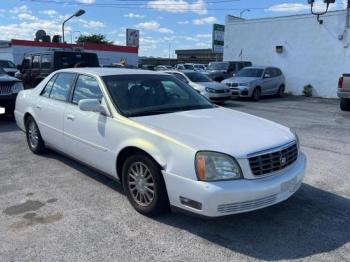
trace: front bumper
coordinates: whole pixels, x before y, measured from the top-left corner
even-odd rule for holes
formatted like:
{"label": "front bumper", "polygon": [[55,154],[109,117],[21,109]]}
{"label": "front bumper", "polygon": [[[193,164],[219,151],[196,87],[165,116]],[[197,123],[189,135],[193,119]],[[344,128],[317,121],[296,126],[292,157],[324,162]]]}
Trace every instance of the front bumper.
{"label": "front bumper", "polygon": [[17,97],[17,93],[13,94],[5,95],[0,95],[0,107],[10,108],[14,109],[15,105],[15,102]]}
{"label": "front bumper", "polygon": [[217,101],[226,101],[231,99],[231,94],[230,92],[220,93],[215,93],[203,92],[202,95],[203,95],[210,100],[214,102]]}
{"label": "front bumper", "polygon": [[252,95],[252,91],[250,87],[232,87],[234,88],[230,88],[230,89],[232,93],[232,97],[251,97]]}
{"label": "front bumper", "polygon": [[337,93],[339,98],[345,98],[350,99],[350,92],[346,92],[338,91]]}
{"label": "front bumper", "polygon": [[[295,193],[300,187],[304,177],[306,166],[306,156],[301,152],[296,162],[289,167],[275,175],[257,179],[247,179],[227,181],[211,182],[204,182],[191,180],[177,175],[163,172],[164,177],[168,193],[170,204],[176,207],[202,216],[211,217],[217,217],[251,211],[273,205],[283,201],[287,199]],[[183,204],[180,198],[184,198],[192,200],[201,204],[201,209],[193,208]]]}

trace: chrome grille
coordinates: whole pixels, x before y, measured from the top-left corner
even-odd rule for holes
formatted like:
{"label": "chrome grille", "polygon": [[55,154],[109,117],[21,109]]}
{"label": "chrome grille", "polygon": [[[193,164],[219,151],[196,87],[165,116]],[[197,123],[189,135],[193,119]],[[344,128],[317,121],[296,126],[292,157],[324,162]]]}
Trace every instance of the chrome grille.
{"label": "chrome grille", "polygon": [[288,146],[282,149],[259,155],[256,155],[252,157],[248,158],[250,166],[252,172],[255,176],[259,176],[269,174],[280,170],[285,168],[295,162],[298,156],[298,148],[295,142],[294,144]]}
{"label": "chrome grille", "polygon": [[12,87],[14,83],[12,82],[13,83],[9,82],[5,82],[1,83],[0,81],[0,95],[8,95],[12,94]]}
{"label": "chrome grille", "polygon": [[238,87],[238,83],[227,83],[225,84],[229,87]]}

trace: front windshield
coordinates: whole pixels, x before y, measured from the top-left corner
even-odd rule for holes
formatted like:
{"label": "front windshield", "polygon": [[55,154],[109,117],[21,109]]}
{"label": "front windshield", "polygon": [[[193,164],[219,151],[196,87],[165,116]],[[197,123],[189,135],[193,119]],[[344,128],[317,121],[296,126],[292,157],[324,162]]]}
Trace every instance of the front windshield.
{"label": "front windshield", "polygon": [[264,71],[263,69],[255,68],[246,68],[241,70],[234,76],[239,77],[262,77],[263,71]]}
{"label": "front windshield", "polygon": [[211,82],[214,81],[207,76],[201,73],[197,72],[185,72],[184,74],[193,82]]}
{"label": "front windshield", "polygon": [[0,75],[2,75],[6,74],[5,70],[4,69],[0,67]]}
{"label": "front windshield", "polygon": [[0,68],[16,68],[15,64],[10,61],[2,60],[0,60]]}
{"label": "front windshield", "polygon": [[211,62],[210,64],[209,62],[208,69],[211,70],[227,70],[229,66],[229,63],[223,62]]}
{"label": "front windshield", "polygon": [[113,75],[101,77],[105,83],[115,105],[119,109],[123,115],[130,117],[169,113],[189,110],[213,108],[213,105],[189,86],[173,76],[161,75]]}

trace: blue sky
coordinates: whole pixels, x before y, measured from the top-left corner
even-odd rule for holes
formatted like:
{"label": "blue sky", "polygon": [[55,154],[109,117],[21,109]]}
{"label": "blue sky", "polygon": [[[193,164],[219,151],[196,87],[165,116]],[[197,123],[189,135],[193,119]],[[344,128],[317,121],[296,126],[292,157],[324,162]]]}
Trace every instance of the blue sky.
{"label": "blue sky", "polygon": [[[130,1],[114,0],[1,0],[0,7],[0,40],[17,39],[33,39],[36,30],[43,29],[50,35],[61,33],[61,24],[64,19],[80,8],[86,10],[86,14],[78,18],[74,18],[66,24],[66,42],[73,40],[80,34],[99,33],[106,35],[109,40],[121,45],[125,45],[125,28],[139,28],[141,32],[140,45],[140,55],[167,57],[170,43],[171,56],[175,57],[174,50],[189,48],[211,48],[211,32],[213,23],[224,23],[225,15],[229,14],[238,16],[243,9],[251,9],[243,13],[243,17],[249,19],[254,18],[295,14],[306,13],[310,12],[307,0],[210,0],[134,0]],[[344,9],[346,0],[336,0],[336,4],[331,6],[331,10]],[[321,1],[316,1],[321,10],[324,6]]]}

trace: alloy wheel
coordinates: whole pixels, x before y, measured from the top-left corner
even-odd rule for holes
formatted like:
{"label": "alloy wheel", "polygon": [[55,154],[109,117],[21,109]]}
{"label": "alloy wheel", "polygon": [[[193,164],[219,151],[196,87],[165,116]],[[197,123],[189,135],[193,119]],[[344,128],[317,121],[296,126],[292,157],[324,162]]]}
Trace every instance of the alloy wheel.
{"label": "alloy wheel", "polygon": [[155,183],[154,178],[148,167],[144,163],[140,162],[134,162],[129,168],[127,172],[127,180],[128,188],[133,199],[138,205],[145,207],[151,204],[155,197]]}
{"label": "alloy wheel", "polygon": [[32,148],[36,148],[38,146],[39,140],[39,135],[38,130],[34,121],[31,121],[28,126],[28,137],[30,145]]}

